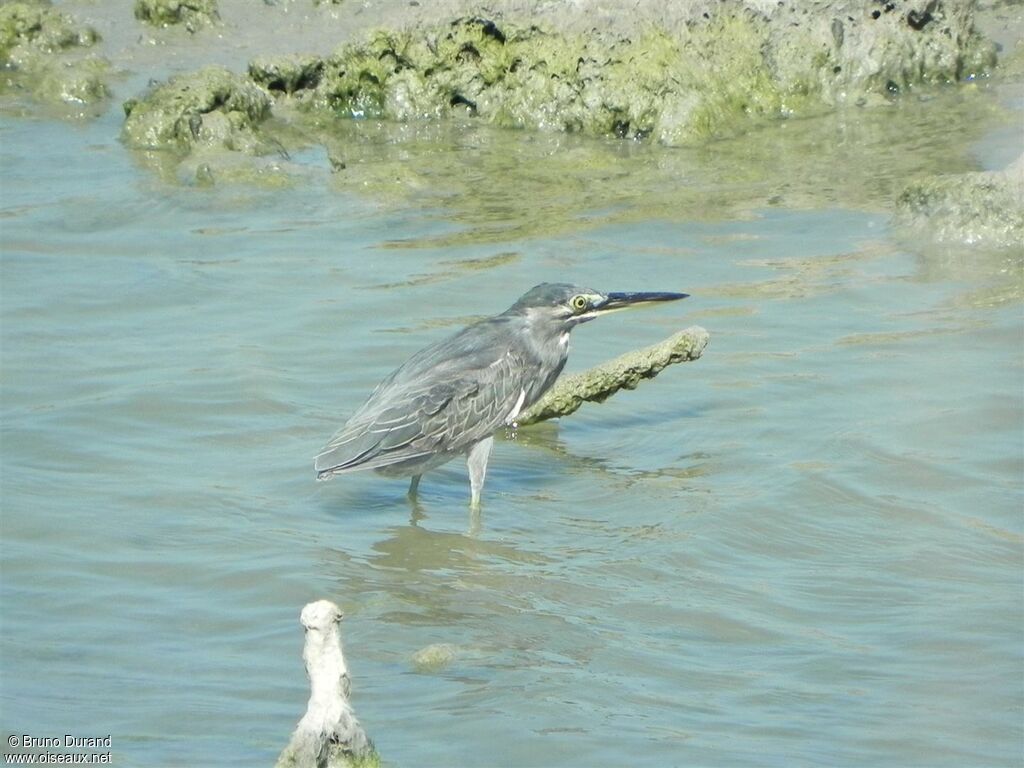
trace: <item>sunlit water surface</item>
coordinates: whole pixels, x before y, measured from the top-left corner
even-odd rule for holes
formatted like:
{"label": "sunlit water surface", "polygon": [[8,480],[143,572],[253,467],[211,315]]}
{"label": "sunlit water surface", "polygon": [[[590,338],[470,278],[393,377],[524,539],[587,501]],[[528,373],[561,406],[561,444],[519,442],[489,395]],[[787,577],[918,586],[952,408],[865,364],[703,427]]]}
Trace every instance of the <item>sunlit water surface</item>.
{"label": "sunlit water surface", "polygon": [[[291,190],[167,187],[125,156],[111,118],[87,126],[5,119],[2,129],[2,715],[4,734],[112,736],[115,762],[126,765],[267,765],[283,746],[307,699],[297,612],[321,596],[340,603],[357,713],[392,766],[909,766],[1016,766],[1022,759],[1022,326],[1020,253],[930,252],[893,239],[885,211],[759,209],[723,219],[643,215],[642,201],[629,200],[630,215],[599,209],[532,236],[474,237],[474,225],[438,208],[386,202],[316,175]],[[607,290],[686,290],[687,302],[601,320],[573,333],[573,370],[700,323],[712,340],[701,361],[668,369],[652,384],[496,444],[478,527],[468,515],[465,468],[457,463],[426,476],[415,509],[405,499],[405,482],[365,474],[314,484],[310,458],[379,380],[410,353],[475,317],[500,311],[541,280],[568,280]],[[451,644],[455,656],[446,668],[417,669],[412,654],[434,643]],[[520,207],[517,190],[490,178],[491,224],[502,222],[501,196]]]}

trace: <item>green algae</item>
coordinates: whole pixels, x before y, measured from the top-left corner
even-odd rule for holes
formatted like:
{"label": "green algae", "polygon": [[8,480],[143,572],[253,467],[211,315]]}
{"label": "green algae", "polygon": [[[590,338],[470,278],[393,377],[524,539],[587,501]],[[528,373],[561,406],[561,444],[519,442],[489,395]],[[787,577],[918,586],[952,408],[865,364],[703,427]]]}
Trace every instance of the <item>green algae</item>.
{"label": "green algae", "polygon": [[896,91],[923,83],[944,83],[987,72],[994,63],[993,48],[971,30],[969,18],[946,19],[941,4],[921,29],[882,18],[866,23],[833,19],[830,25],[812,14],[783,29],[765,17],[745,10],[725,10],[673,33],[652,26],[631,38],[605,30],[582,35],[473,17],[418,31],[377,31],[361,41],[347,44],[325,60],[321,78],[304,98],[308,107],[344,117],[407,121],[468,115],[496,126],[639,138],[650,136],[669,146],[694,145],[711,138],[736,135],[765,120],[816,113],[844,100],[886,100]]}
{"label": "green algae", "polygon": [[249,63],[248,74],[252,81],[274,95],[288,95],[315,87],[319,84],[324,68],[324,61],[318,56],[294,54],[290,55],[258,58]]}
{"label": "green algae", "polygon": [[15,2],[0,6],[0,63],[6,66],[19,66],[25,56],[32,52],[52,54],[64,52],[75,48],[90,47],[100,39],[98,33],[89,26],[78,25],[71,17],[43,3]]}
{"label": "green algae", "polygon": [[561,34],[536,28],[508,26],[503,30],[489,20],[469,17],[423,33],[377,32],[361,43],[347,44],[326,62],[324,78],[309,99],[312,106],[344,117],[381,118],[402,121],[470,115],[502,128],[530,128],[601,135],[642,136],[652,132],[672,62],[678,59],[679,49],[666,35],[653,32],[634,41]]}
{"label": "green algae", "polygon": [[317,111],[288,113],[289,120],[344,165],[332,175],[331,184],[341,191],[356,189],[387,204],[437,211],[438,217],[456,224],[408,243],[396,242],[385,247],[455,247],[469,243],[500,243],[576,230],[589,217],[602,225],[661,220],[713,221],[748,217],[765,208],[817,208],[830,206],[888,212],[907,179],[938,173],[961,173],[977,170],[970,144],[1011,119],[997,104],[993,92],[976,86],[942,87],[925,99],[905,98],[877,110],[847,106],[811,118],[770,121],[757,130],[694,147],[668,150],[650,141],[625,141],[563,133],[496,130],[467,117],[457,120],[400,122],[328,119]]}
{"label": "green algae", "polygon": [[271,116],[271,97],[249,79],[219,67],[209,67],[198,72],[176,77],[154,88],[139,98],[124,102],[125,120],[121,135],[122,142],[137,153],[140,160],[168,182],[206,187],[221,183],[252,185],[268,188],[287,188],[299,182],[302,170],[287,163],[287,153],[276,136],[265,124]]}
{"label": "green algae", "polygon": [[329,751],[327,763],[327,768],[381,768],[382,761],[377,751],[367,755],[355,756],[350,755],[333,746]]}
{"label": "green algae", "polygon": [[219,67],[209,67],[190,75],[175,78],[151,91],[142,98],[124,102],[126,118],[122,133],[123,142],[133,149],[187,151],[194,147],[213,147],[257,156],[274,150],[272,144],[257,132],[257,126],[269,117],[271,104],[269,96],[247,79]]}
{"label": "green algae", "polygon": [[106,59],[91,54],[90,50],[100,39],[98,33],[91,27],[79,24],[71,17],[42,2],[15,2],[0,6],[0,65],[3,69],[3,76],[0,80],[0,94],[7,104],[25,95],[34,101],[66,108],[68,115],[79,115],[85,105],[99,105],[110,93],[107,81],[111,65]]}
{"label": "green algae", "polygon": [[330,744],[327,748],[323,763],[312,763],[306,755],[291,754],[287,751],[279,757],[274,768],[310,768],[315,765],[321,765],[327,768],[381,768],[382,764],[381,758],[376,751],[363,755],[352,755],[335,744]]}
{"label": "green algae", "polygon": [[[631,36],[605,31],[580,34],[476,17],[410,30],[382,30],[340,47],[332,56],[290,55],[255,59],[244,76],[218,71],[216,88],[204,83],[208,70],[178,80],[126,105],[125,143],[135,148],[177,150],[157,162],[165,166],[193,153],[174,176],[194,184],[246,179],[242,163],[227,159],[227,153],[281,156],[248,176],[256,183],[287,184],[329,168],[337,188],[360,190],[398,204],[436,205],[459,226],[418,244],[442,246],[558,233],[589,212],[612,205],[611,220],[688,216],[698,220],[734,216],[762,207],[840,204],[874,209],[888,207],[908,176],[974,169],[964,146],[999,120],[992,100],[977,86],[931,86],[918,97],[911,88],[963,77],[992,51],[972,30],[968,16],[946,19],[946,4],[937,3],[927,24],[916,30],[899,13],[835,17],[791,9],[787,24],[725,4],[707,19],[670,31],[653,26],[634,29]],[[326,150],[327,168],[290,163],[286,153],[318,145]],[[882,109],[862,110],[853,105],[882,104]],[[666,153],[657,144],[681,148]],[[463,165],[472,156],[472,173]]]}
{"label": "green algae", "polygon": [[997,248],[1019,248],[1024,242],[1024,155],[1008,169],[998,172],[979,172],[929,177],[909,182],[896,197],[897,222],[918,234],[939,242],[971,244]]}
{"label": "green algae", "polygon": [[1024,45],[1018,45],[1011,51],[1000,58],[999,67],[995,74],[997,79],[1013,81],[1024,81]]}
{"label": "green algae", "polygon": [[58,60],[50,62],[36,73],[37,81],[36,95],[44,101],[71,104],[92,104],[100,101],[111,95],[107,81],[110,70],[110,64],[106,59],[98,57],[88,57],[71,61],[65,60]]}
{"label": "green algae", "polygon": [[134,16],[138,20],[151,25],[161,27],[180,25],[193,32],[205,26],[213,25],[219,21],[219,14],[216,0],[136,0],[134,6]]}
{"label": "green algae", "polygon": [[55,109],[55,117],[74,117],[99,114],[105,100],[110,94],[108,79],[110,68],[109,61],[100,57],[53,57],[45,56],[27,57],[17,69],[8,69],[0,74],[0,96],[8,108],[24,96],[33,102],[47,105]]}
{"label": "green algae", "polygon": [[797,87],[786,85],[774,78],[765,55],[769,40],[767,25],[754,18],[742,16],[719,16],[707,25],[692,30],[683,48],[689,53],[681,61],[679,74],[689,85],[690,93],[683,103],[690,108],[689,114],[678,110],[666,114],[659,122],[658,138],[665,144],[679,144],[739,133],[764,120],[809,113],[816,91],[803,82]]}
{"label": "green algae", "polygon": [[427,646],[415,652],[412,657],[413,666],[416,671],[425,674],[438,672],[450,666],[455,660],[458,654],[458,650],[455,646],[445,643],[439,643]]}

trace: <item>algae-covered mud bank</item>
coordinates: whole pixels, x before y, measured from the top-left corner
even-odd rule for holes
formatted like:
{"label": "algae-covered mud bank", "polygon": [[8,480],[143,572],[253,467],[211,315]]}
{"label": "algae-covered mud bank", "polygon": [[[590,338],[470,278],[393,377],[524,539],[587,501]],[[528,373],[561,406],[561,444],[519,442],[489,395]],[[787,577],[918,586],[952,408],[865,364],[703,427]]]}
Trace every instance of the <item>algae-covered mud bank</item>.
{"label": "algae-covered mud bank", "polygon": [[192,33],[203,26],[215,24],[219,18],[216,0],[136,0],[134,7],[134,15],[139,20],[155,26],[169,26],[181,24]]}
{"label": "algae-covered mud bank", "polygon": [[259,126],[270,114],[270,100],[264,91],[237,75],[219,67],[209,67],[187,77],[173,79],[167,84],[159,87],[144,99],[126,101],[124,107],[126,118],[123,136],[127,145],[140,149],[188,150],[194,146],[212,145],[231,151],[259,153],[261,140],[256,133]]}
{"label": "algae-covered mud bank", "polygon": [[900,194],[897,200],[899,224],[907,227],[918,236],[941,242],[964,245],[980,244],[996,247],[1019,247],[1024,241],[1024,154],[1004,170],[935,177],[909,184]]}
{"label": "algae-covered mud bank", "polygon": [[[766,120],[812,115],[837,104],[880,104],[918,86],[955,83],[988,75],[995,64],[995,46],[974,30],[971,3],[949,0],[917,9],[913,3],[861,3],[797,10],[781,5],[763,13],[741,3],[716,4],[668,27],[654,21],[625,33],[621,29],[596,27],[584,33],[560,29],[524,19],[474,16],[391,30],[379,30],[345,44],[329,57],[258,58],[249,65],[249,77],[287,106],[333,118],[415,121],[467,116],[493,126],[651,140],[673,147],[741,133]],[[159,101],[162,92],[158,89],[145,98]]]}
{"label": "algae-covered mud bank", "polygon": [[55,106],[64,106],[71,114],[96,113],[95,105],[110,93],[105,77],[110,65],[104,58],[92,52],[100,37],[94,28],[80,23],[45,0],[23,2],[19,0],[0,5],[0,98],[17,103],[25,97]]}
{"label": "algae-covered mud bank", "polygon": [[[488,215],[488,186],[461,173],[449,156],[459,145],[480,147],[481,177],[535,190],[554,214],[536,217],[536,195],[523,195],[499,228],[514,231],[525,218],[536,231],[549,231],[588,207],[634,197],[663,210],[722,216],[732,207],[844,204],[901,210],[901,223],[949,213],[949,207],[921,203],[930,175],[977,171],[966,151],[971,140],[1013,118],[993,91],[998,82],[1024,82],[1013,30],[1024,29],[1015,6],[978,6],[968,0],[780,4],[756,2],[618,3],[593,1],[572,4],[498,2],[483,10],[454,1],[423,5],[308,4],[295,0],[254,8],[233,0],[151,0],[95,5],[71,1],[57,7],[21,2],[2,5],[7,99],[27,94],[79,114],[98,114],[116,73],[124,116],[121,140],[165,179],[203,186],[233,181],[285,187],[321,173],[335,173],[337,185],[390,199],[431,194],[468,216]],[[1018,220],[1018,209],[981,228],[972,214],[946,216],[941,227],[949,240],[957,220],[974,222],[959,240],[988,240],[1003,219]],[[748,180],[751,173],[763,177],[746,201],[735,200],[728,178]],[[1013,186],[989,200],[998,207],[1017,200]],[[658,151],[656,147],[687,148],[691,154]],[[1013,241],[1015,223],[996,240]],[[490,128],[530,132],[502,136]],[[612,175],[615,185],[591,183]]]}
{"label": "algae-covered mud bank", "polygon": [[[701,154],[712,187],[728,175],[764,174],[763,195],[748,204],[823,204],[841,194],[845,204],[908,209],[900,195],[908,178],[926,180],[930,172],[971,169],[965,141],[1010,118],[989,92],[999,46],[976,29],[974,3],[848,3],[789,6],[748,3],[682,4],[668,9],[645,3],[629,18],[615,7],[583,4],[572,13],[537,7],[532,17],[513,4],[484,15],[437,17],[457,5],[426,14],[413,7],[380,20],[383,28],[337,27],[343,41],[333,53],[317,54],[304,49],[251,56],[243,72],[208,67],[178,74],[125,102],[124,143],[167,178],[200,184],[236,181],[277,184],[298,183],[310,173],[336,172],[338,184],[388,196],[435,192],[452,206],[487,208],[485,187],[459,189],[467,180],[442,152],[423,151],[466,142],[494,144],[496,151],[481,153],[485,176],[539,189],[555,208],[571,206],[579,177],[617,175],[618,184],[587,186],[589,195],[642,195],[674,177],[693,177],[692,157],[657,151],[654,147],[689,148]],[[693,185],[673,185],[647,202],[671,210],[705,207],[712,190],[698,178]],[[539,138],[485,136],[484,128],[527,130]],[[1018,201],[1013,190],[991,200],[1000,206]],[[522,196],[524,217],[530,217],[536,197]],[[613,145],[624,138],[643,148],[627,151]],[[531,224],[540,230],[559,225],[554,218]],[[1011,241],[1019,231],[1014,223],[999,241]],[[992,216],[1016,222],[1019,210]],[[1013,52],[1005,76],[1016,78]],[[508,165],[501,143],[518,159]],[[406,151],[418,154],[416,163],[405,163]],[[517,227],[514,210],[503,226]]]}
{"label": "algae-covered mud bank", "polygon": [[464,18],[409,32],[380,32],[363,41],[349,44],[327,59],[315,82],[290,94],[329,114],[399,120],[429,119],[465,113],[500,127],[578,132],[593,135],[652,139],[667,145],[683,145],[742,132],[763,119],[813,114],[827,104],[880,102],[907,88],[929,83],[950,83],[987,74],[995,62],[993,47],[972,29],[970,12],[954,3],[929,3],[934,13],[920,13],[890,3],[883,12],[866,2],[851,12],[794,11],[782,5],[766,16],[738,4],[723,4],[671,31],[654,25],[629,34],[599,29],[579,34],[490,18]]}

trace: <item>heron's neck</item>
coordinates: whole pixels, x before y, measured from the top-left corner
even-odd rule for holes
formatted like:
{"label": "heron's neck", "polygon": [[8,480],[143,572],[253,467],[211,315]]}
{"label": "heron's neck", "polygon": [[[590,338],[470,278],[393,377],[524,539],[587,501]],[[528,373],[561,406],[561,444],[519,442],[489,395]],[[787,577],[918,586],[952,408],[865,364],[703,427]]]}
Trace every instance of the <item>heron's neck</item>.
{"label": "heron's neck", "polygon": [[523,316],[530,336],[538,341],[547,342],[559,338],[566,329],[561,323],[552,321],[547,312],[531,308],[524,312]]}
{"label": "heron's neck", "polygon": [[559,323],[552,323],[550,317],[528,311],[525,315],[527,330],[525,342],[533,356],[540,364],[539,370],[542,374],[534,384],[527,396],[527,407],[537,400],[555,381],[566,363],[569,350],[569,329]]}

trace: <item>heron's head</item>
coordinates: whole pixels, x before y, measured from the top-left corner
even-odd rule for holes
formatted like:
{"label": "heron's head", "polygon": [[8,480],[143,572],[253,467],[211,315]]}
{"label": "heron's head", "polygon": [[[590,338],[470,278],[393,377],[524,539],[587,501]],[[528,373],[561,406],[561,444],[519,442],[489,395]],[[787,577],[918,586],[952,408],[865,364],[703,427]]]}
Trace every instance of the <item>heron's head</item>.
{"label": "heron's head", "polygon": [[540,321],[551,325],[552,329],[567,331],[579,324],[618,310],[659,302],[672,301],[686,298],[689,294],[668,292],[602,293],[588,288],[562,283],[541,283],[525,293],[507,312],[528,315],[533,322]]}

